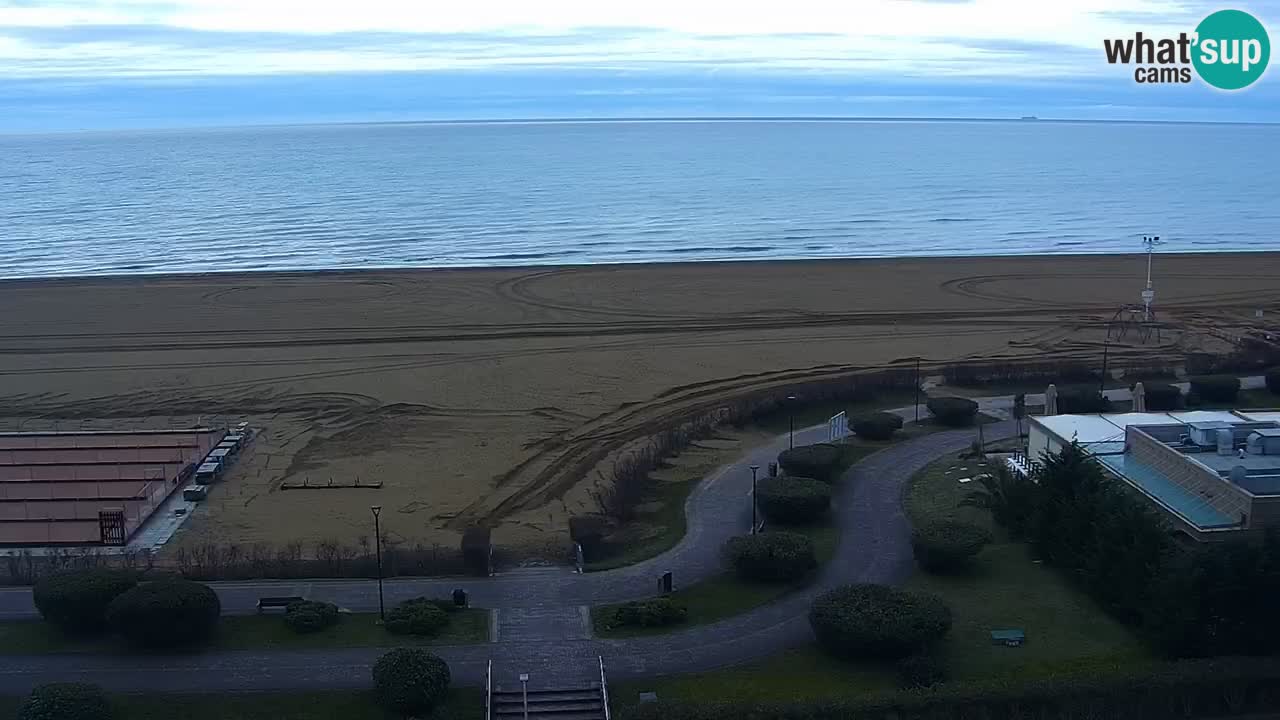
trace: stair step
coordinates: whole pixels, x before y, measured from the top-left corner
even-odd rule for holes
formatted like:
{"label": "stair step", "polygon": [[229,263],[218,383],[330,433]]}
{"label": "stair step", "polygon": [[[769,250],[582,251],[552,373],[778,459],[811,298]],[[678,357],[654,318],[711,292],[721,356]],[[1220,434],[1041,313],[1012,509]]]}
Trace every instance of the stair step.
{"label": "stair step", "polygon": [[[604,720],[605,716],[602,709],[586,711],[551,712],[547,713],[541,712],[536,712],[531,708],[528,717],[532,720]],[[524,720],[525,716],[522,710],[516,711],[502,711],[494,711],[493,718],[516,718]]]}
{"label": "stair step", "polygon": [[[536,702],[584,699],[598,699],[602,696],[599,688],[576,688],[574,689],[558,689],[538,690],[530,689],[528,692],[529,702]],[[523,701],[524,693],[520,690],[498,690],[494,689],[493,696],[495,702],[502,701]]]}
{"label": "stair step", "polygon": [[[578,711],[598,711],[604,709],[601,699],[591,702],[586,701],[578,702],[550,703],[529,704],[530,710],[544,713]],[[523,712],[523,703],[495,703],[493,707],[495,713],[508,712]]]}

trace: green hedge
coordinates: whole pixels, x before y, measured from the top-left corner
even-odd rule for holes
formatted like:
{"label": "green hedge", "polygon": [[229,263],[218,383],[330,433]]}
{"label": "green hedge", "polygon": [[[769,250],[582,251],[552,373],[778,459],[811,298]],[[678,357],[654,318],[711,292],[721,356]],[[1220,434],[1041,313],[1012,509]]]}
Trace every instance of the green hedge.
{"label": "green hedge", "polygon": [[434,636],[447,626],[449,619],[446,611],[441,608],[442,601],[421,597],[403,601],[387,613],[385,626],[388,631],[395,634],[422,636]]}
{"label": "green hedge", "polygon": [[855,417],[849,421],[849,428],[859,437],[874,441],[885,441],[890,440],[895,432],[903,427],[903,419],[897,415],[885,412],[877,412]]}
{"label": "green hedge", "polygon": [[1144,387],[1146,407],[1148,411],[1166,411],[1177,410],[1181,404],[1182,393],[1180,388],[1171,384],[1159,383],[1144,383]]}
{"label": "green hedge", "polygon": [[897,665],[900,681],[905,688],[926,688],[935,686],[947,679],[947,670],[945,662],[940,656],[934,653],[919,653],[902,658]]}
{"label": "green hedge", "polygon": [[1065,387],[1058,389],[1058,413],[1066,414],[1106,413],[1111,411],[1111,402],[1095,387]]}
{"label": "green hedge", "polygon": [[1236,402],[1240,388],[1240,381],[1237,377],[1226,375],[1209,375],[1190,378],[1190,390],[1198,395],[1202,401],[1216,403],[1229,403]]}
{"label": "green hedge", "polygon": [[610,621],[612,627],[659,627],[683,623],[687,616],[687,609],[668,598],[662,597],[652,599],[625,603],[616,608]]}
{"label": "green hedge", "polygon": [[340,619],[339,608],[333,603],[304,600],[292,603],[287,606],[284,618],[286,625],[298,633],[302,634],[316,632],[335,625]]}
{"label": "green hedge", "polygon": [[110,625],[132,645],[141,648],[163,649],[192,646],[208,640],[217,626],[221,610],[219,598],[208,586],[185,580],[161,580],[141,584],[117,597],[109,606],[107,615]]}
{"label": "green hedge", "polygon": [[947,634],[951,626],[951,610],[939,599],[928,594],[913,593],[882,585],[870,584],[856,584],[838,587],[819,596],[810,609],[809,620],[819,644],[831,655],[849,659],[899,659],[926,650]]}
{"label": "green hedge", "polygon": [[807,478],[779,477],[765,479],[758,482],[756,490],[758,505],[767,519],[774,522],[793,525],[811,523],[825,515],[830,506],[832,492],[830,484]]}
{"label": "green hedge", "polygon": [[45,620],[70,633],[93,633],[105,629],[107,608],[114,599],[137,585],[136,573],[109,569],[90,569],[90,570],[62,572],[44,577],[38,580],[33,589],[33,602]]}
{"label": "green hedge", "polygon": [[1280,367],[1268,369],[1265,373],[1265,381],[1267,389],[1273,394],[1280,395]]}
{"label": "green hedge", "polygon": [[927,405],[928,410],[940,424],[956,427],[962,427],[972,424],[978,412],[978,405],[975,401],[965,398],[947,397],[928,398]]}
{"label": "green hedge", "polygon": [[784,582],[797,580],[818,566],[812,539],[805,535],[787,532],[766,532],[758,534],[731,538],[725,546],[725,556],[737,575],[744,580],[768,582]]}
{"label": "green hedge", "polygon": [[915,559],[922,569],[932,573],[951,573],[963,568],[992,540],[991,533],[983,527],[958,521],[944,520],[923,525],[912,532],[912,546]]}
{"label": "green hedge", "polygon": [[1114,668],[1104,672],[1063,675],[1033,680],[1010,678],[947,684],[930,689],[902,691],[829,702],[793,702],[769,705],[746,701],[699,704],[664,702],[645,704],[627,716],[627,720],[888,720],[1013,720],[1032,717],[1038,720],[1077,720],[1081,718],[1116,718],[1140,720],[1185,720],[1250,715],[1264,717],[1280,712],[1280,662],[1274,659],[1227,658],[1173,663],[1153,669],[1140,666]]}
{"label": "green hedge", "polygon": [[442,659],[419,648],[397,648],[380,657],[373,666],[372,673],[376,695],[380,704],[386,709],[407,716],[426,716],[446,696],[451,680],[451,674],[448,666]]}
{"label": "green hedge", "polygon": [[815,479],[830,482],[834,480],[842,454],[840,448],[830,443],[821,443],[793,448],[779,454],[778,463],[785,473],[792,476]]}
{"label": "green hedge", "polygon": [[17,714],[18,720],[111,720],[113,713],[111,705],[104,691],[96,685],[75,682],[46,684],[36,687],[22,705]]}

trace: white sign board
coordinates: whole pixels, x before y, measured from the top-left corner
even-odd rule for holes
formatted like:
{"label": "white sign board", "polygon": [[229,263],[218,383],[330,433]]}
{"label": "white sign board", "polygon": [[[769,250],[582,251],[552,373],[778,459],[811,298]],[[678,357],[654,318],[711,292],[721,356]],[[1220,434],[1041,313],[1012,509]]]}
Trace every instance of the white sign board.
{"label": "white sign board", "polygon": [[845,412],[842,412],[829,419],[828,424],[829,433],[828,442],[836,442],[843,439],[849,435],[848,421]]}

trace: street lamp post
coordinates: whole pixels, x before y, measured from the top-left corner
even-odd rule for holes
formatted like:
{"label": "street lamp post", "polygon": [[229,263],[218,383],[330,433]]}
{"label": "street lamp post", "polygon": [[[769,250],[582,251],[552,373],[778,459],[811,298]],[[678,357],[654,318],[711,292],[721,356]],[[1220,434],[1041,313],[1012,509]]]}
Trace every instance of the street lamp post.
{"label": "street lamp post", "polygon": [[380,515],[382,507],[375,505],[370,508],[374,517],[375,525],[375,541],[378,585],[380,621],[385,623],[385,607],[383,585],[383,570],[381,550]]}
{"label": "street lamp post", "polygon": [[794,420],[796,395],[788,395],[786,399],[788,403],[789,419],[789,449],[794,449]]}
{"label": "street lamp post", "polygon": [[920,416],[920,394],[921,390],[920,373],[920,362],[921,358],[918,355],[915,359],[915,400],[914,404],[915,422],[919,424]]}
{"label": "street lamp post", "polygon": [[756,491],[757,479],[757,472],[760,466],[752,464],[750,468],[752,475],[752,522],[751,531],[753,535],[756,534],[758,524],[757,519]]}

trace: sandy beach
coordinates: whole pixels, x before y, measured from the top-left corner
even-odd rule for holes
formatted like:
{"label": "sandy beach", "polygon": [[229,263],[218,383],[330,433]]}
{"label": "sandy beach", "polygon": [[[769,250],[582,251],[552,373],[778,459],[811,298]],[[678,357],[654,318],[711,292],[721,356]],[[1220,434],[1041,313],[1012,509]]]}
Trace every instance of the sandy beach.
{"label": "sandy beach", "polygon": [[[1137,303],[1146,261],[1137,255],[1040,258],[913,259],[143,277],[2,282],[0,295],[0,429],[148,427],[248,421],[262,430],[258,443],[171,543],[341,540],[349,543],[369,534],[369,504],[387,507],[384,521],[398,539],[453,544],[466,524],[491,523],[500,545],[538,544],[563,539],[567,514],[593,508],[590,492],[608,453],[691,412],[760,388],[832,376],[917,355],[936,363],[968,358],[1038,355],[1098,357],[1103,323],[1121,303]],[[1227,336],[1275,322],[1280,310],[1280,253],[1156,256],[1157,312],[1170,329],[1140,352],[1177,358],[1191,350],[1222,350]],[[382,481],[381,490],[281,491],[283,481],[351,479]]]}

